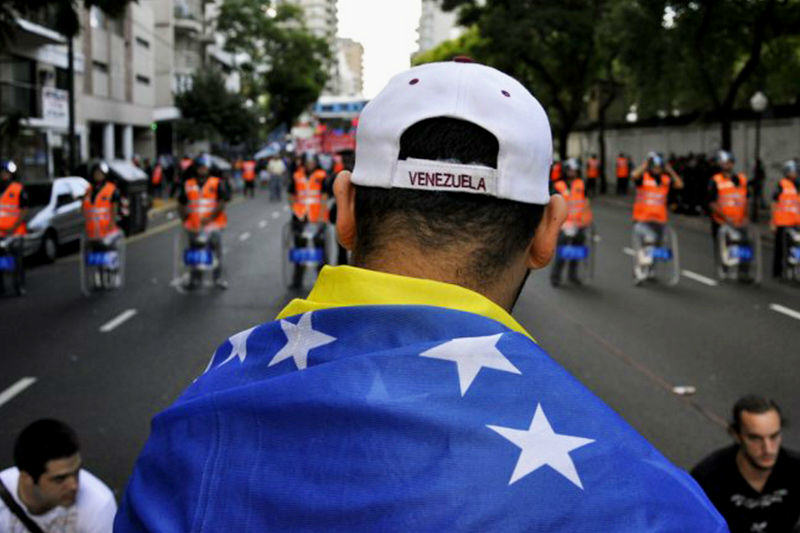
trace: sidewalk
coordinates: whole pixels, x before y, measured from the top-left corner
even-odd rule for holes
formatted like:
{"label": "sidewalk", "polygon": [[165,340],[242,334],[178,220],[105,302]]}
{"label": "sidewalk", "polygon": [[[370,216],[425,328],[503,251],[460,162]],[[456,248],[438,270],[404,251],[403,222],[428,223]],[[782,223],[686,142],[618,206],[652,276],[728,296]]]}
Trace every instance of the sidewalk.
{"label": "sidewalk", "polygon": [[177,200],[173,198],[153,198],[152,201],[153,203],[151,207],[148,212],[148,218],[153,218],[158,215],[162,213],[173,209],[177,207]]}
{"label": "sidewalk", "polygon": [[[669,215],[671,224],[676,227],[681,227],[705,232],[709,232],[709,218],[703,215],[697,216],[692,216],[670,212]],[[590,199],[594,202],[611,207],[628,210],[632,213],[634,196],[623,197],[612,195],[600,195]],[[760,233],[763,246],[773,247],[774,243],[774,234],[770,229],[768,219],[764,220],[764,216],[762,213],[762,219],[756,224]]]}

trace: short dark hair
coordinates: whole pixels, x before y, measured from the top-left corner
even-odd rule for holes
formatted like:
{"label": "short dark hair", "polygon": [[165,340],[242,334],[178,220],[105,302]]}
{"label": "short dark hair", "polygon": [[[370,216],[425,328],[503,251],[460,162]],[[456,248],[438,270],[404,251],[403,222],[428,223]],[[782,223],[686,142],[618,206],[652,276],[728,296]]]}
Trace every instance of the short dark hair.
{"label": "short dark hair", "polygon": [[70,457],[79,451],[79,445],[77,435],[71,427],[60,421],[53,419],[41,419],[32,423],[22,430],[15,442],[13,454],[14,463],[17,468],[33,477],[35,483],[38,483],[40,477],[46,470],[46,465],[48,461]]}
{"label": "short dark hair", "polygon": [[[468,255],[460,274],[469,279],[490,278],[503,270],[514,255],[523,251],[533,236],[543,214],[544,206],[524,203],[479,194],[413,190],[396,188],[389,189],[356,186],[355,207],[357,234],[353,258],[356,264],[362,263],[391,239],[410,241],[422,250],[451,249],[460,242]],[[437,117],[421,121],[409,127],[401,136],[399,159],[413,158],[454,162],[497,168],[499,145],[497,138],[485,129],[471,122],[447,117]]]}
{"label": "short dark hair", "polygon": [[772,410],[776,411],[783,426],[784,422],[781,411],[777,403],[772,399],[762,396],[753,394],[749,394],[738,399],[734,405],[732,412],[732,419],[730,423],[730,430],[738,434],[741,430],[741,416],[743,411],[756,414],[761,414]]}

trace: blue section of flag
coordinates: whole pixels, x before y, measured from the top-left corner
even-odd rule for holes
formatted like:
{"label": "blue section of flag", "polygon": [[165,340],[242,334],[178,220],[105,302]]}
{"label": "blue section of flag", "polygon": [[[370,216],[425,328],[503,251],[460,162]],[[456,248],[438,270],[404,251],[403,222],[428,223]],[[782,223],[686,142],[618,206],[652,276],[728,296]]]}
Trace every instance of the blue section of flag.
{"label": "blue section of flag", "polygon": [[673,466],[652,446],[528,338],[492,320],[465,312],[422,306],[367,306],[323,310],[258,326],[223,343],[214,354],[206,372],[168,409],[153,419],[151,436],[138,460],[114,527],[117,532],[324,531],[660,531],[703,532],[728,531],[724,522],[689,475]]}

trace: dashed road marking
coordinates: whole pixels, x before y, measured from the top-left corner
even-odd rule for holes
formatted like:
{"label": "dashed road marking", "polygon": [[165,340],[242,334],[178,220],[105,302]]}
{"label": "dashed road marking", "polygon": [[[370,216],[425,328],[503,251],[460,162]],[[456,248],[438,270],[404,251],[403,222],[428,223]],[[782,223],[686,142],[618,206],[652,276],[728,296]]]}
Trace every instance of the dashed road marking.
{"label": "dashed road marking", "polygon": [[630,256],[635,256],[636,253],[635,250],[629,247],[625,247],[624,249],[623,247],[623,253]]}
{"label": "dashed road marking", "polygon": [[107,322],[100,327],[98,331],[105,333],[109,332],[113,330],[137,314],[138,311],[135,309],[128,309],[116,317]]}
{"label": "dashed road marking", "polygon": [[718,286],[718,282],[715,280],[694,272],[687,270],[682,270],[682,274],[683,276],[711,287],[715,287]]}
{"label": "dashed road marking", "polygon": [[290,211],[289,210],[289,206],[288,205],[284,205],[283,207],[283,211],[286,212]]}
{"label": "dashed road marking", "polygon": [[800,312],[797,311],[779,304],[773,304],[775,303],[769,305],[769,308],[774,311],[780,313],[798,320],[800,320]]}
{"label": "dashed road marking", "polygon": [[0,406],[4,405],[37,381],[37,378],[33,377],[24,377],[0,393]]}
{"label": "dashed road marking", "polygon": [[239,236],[239,240],[243,242],[250,238],[251,237],[251,233],[249,232],[244,232]]}
{"label": "dashed road marking", "polygon": [[281,216],[279,212],[276,211],[272,213],[272,218],[275,219],[279,218]]}
{"label": "dashed road marking", "polygon": [[268,223],[267,222],[266,220],[261,220],[258,225],[260,226],[258,227],[262,229],[266,227]]}

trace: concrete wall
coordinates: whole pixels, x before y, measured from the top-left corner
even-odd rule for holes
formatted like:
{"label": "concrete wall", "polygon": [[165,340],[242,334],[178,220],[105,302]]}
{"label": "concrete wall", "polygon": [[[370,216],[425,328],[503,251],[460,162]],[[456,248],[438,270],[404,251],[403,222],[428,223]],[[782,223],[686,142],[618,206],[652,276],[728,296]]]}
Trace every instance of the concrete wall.
{"label": "concrete wall", "polygon": [[[672,127],[629,128],[606,131],[606,174],[613,183],[614,169],[614,159],[619,152],[627,153],[636,163],[641,162],[649,151],[658,151],[667,155],[672,152],[679,155],[691,152],[712,155],[721,145],[721,132],[718,124],[698,124]],[[781,119],[763,119],[761,125],[761,158],[766,168],[769,190],[779,178],[783,161],[800,156],[800,117]],[[755,160],[755,121],[735,121],[732,130],[732,150],[737,160],[737,169],[745,172],[752,177]],[[571,157],[586,157],[589,153],[598,152],[597,132],[577,132],[569,137],[568,152]]]}

